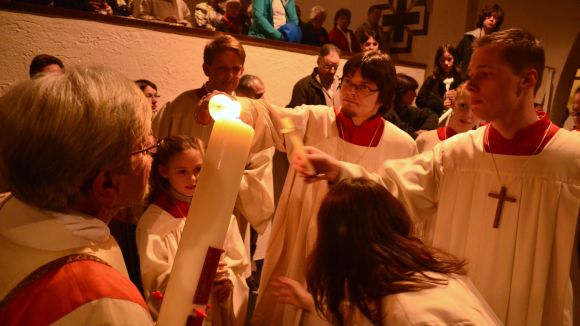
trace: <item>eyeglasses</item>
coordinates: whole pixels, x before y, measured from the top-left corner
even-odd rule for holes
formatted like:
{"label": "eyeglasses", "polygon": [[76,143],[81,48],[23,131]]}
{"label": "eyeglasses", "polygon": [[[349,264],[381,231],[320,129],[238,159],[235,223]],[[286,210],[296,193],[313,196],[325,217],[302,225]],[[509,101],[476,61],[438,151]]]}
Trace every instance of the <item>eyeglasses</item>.
{"label": "eyeglasses", "polygon": [[573,111],[569,114],[573,117],[580,117],[580,111]]}
{"label": "eyeglasses", "polygon": [[354,84],[350,79],[342,78],[341,80],[340,87],[345,89],[345,91],[350,91],[348,90],[354,89],[358,95],[362,97],[366,97],[370,95],[372,93],[379,91],[379,89],[374,89],[374,90],[363,84]]}
{"label": "eyeglasses", "polygon": [[131,152],[131,156],[144,153],[151,155],[155,154],[157,152],[157,148],[162,144],[163,140],[163,139],[160,140],[155,143],[155,144],[145,148],[132,153]]}

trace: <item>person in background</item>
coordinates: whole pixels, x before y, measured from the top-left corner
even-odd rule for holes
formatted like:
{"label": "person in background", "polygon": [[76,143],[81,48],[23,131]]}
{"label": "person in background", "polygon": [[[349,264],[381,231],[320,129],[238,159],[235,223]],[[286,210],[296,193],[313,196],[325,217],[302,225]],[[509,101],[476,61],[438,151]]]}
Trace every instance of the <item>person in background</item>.
{"label": "person in background", "polygon": [[317,60],[317,67],[314,68],[312,74],[303,78],[297,82],[294,86],[290,103],[286,106],[292,108],[303,104],[314,105],[325,105],[333,108],[339,102],[338,95],[338,89],[339,81],[336,75],[340,62],[340,57],[341,53],[339,48],[331,44],[326,44],[321,47]]}
{"label": "person in background", "polygon": [[500,30],[504,20],[504,10],[497,4],[491,4],[489,3],[484,5],[479,16],[478,17],[476,25],[476,29],[466,32],[461,40],[456,47],[457,53],[456,59],[457,63],[460,68],[462,78],[466,81],[469,77],[467,71],[473,51],[472,45],[474,41],[481,37]]}
{"label": "person in background", "polygon": [[225,3],[225,0],[207,0],[209,1],[197,3],[195,7],[194,18],[195,26],[201,28],[207,29],[215,32],[217,24],[221,21],[225,11],[223,7]]}
{"label": "person in background", "polygon": [[478,126],[480,120],[473,112],[470,101],[470,96],[469,92],[466,88],[466,82],[457,88],[457,95],[452,105],[453,110],[448,125],[437,129],[421,133],[417,138],[416,141],[419,152],[431,151],[435,145],[458,134],[472,130]]}
{"label": "person in background", "polygon": [[54,56],[46,54],[41,54],[34,57],[30,64],[29,71],[29,75],[31,79],[35,78],[40,74],[47,74],[58,73],[56,74],[62,73],[64,69],[64,65],[62,61],[58,58]]}
{"label": "person in background", "polygon": [[135,81],[135,82],[140,89],[150,102],[151,104],[151,108],[153,115],[153,117],[157,114],[158,110],[157,105],[159,96],[158,94],[158,90],[156,84],[146,79],[140,79]]}
{"label": "person in background", "polygon": [[328,32],[326,30],[323,25],[327,17],[326,10],[322,6],[316,5],[311,8],[309,19],[310,18],[308,22],[303,25],[302,30],[302,43],[305,44],[317,46],[321,46],[329,42]]}
{"label": "person in background", "polygon": [[371,30],[367,31],[363,31],[359,38],[359,42],[361,45],[361,50],[364,51],[381,51],[381,42],[375,31]]}
{"label": "person in background", "polygon": [[170,23],[178,24],[189,27],[192,27],[192,17],[189,8],[184,0],[174,0],[170,1],[158,0],[141,0],[138,18],[146,20],[158,20]]}
{"label": "person in background", "polygon": [[456,93],[455,89],[461,84],[463,80],[460,73],[458,63],[454,60],[457,56],[454,48],[450,44],[446,44],[439,47],[435,56],[434,69],[432,75],[425,80],[419,91],[416,101],[417,106],[422,109],[428,109],[440,116],[451,107],[451,103],[455,100]]}
{"label": "person in background", "polygon": [[405,74],[399,73],[397,76],[397,90],[395,94],[395,100],[393,108],[384,115],[385,119],[391,122],[401,129],[406,132],[414,139],[422,132],[428,130],[435,129],[438,124],[438,119],[437,115],[429,110],[422,110],[412,105],[415,98],[418,85],[417,81],[413,78]]}
{"label": "person in background", "polygon": [[4,197],[0,205],[0,285],[0,325],[154,325],[140,291],[129,280],[122,254],[107,225],[120,209],[142,203],[146,194],[151,162],[149,151],[152,147],[150,105],[133,82],[115,72],[100,68],[79,67],[60,74],[52,74],[21,83],[0,97],[0,179],[6,182],[10,195]]}
{"label": "person in background", "polygon": [[[370,31],[374,32],[374,37],[380,45],[380,50],[387,53],[389,49],[389,45],[388,34],[384,32],[380,24],[380,20],[382,13],[382,8],[378,5],[374,5],[369,8],[367,14],[367,19],[362,25],[358,27],[354,33],[358,40],[363,39],[363,34]],[[364,42],[360,42],[361,46]]]}
{"label": "person in background", "polygon": [[240,81],[236,90],[236,96],[242,96],[254,99],[262,99],[265,94],[265,87],[263,82],[258,76],[250,75],[243,75],[240,79]]}
{"label": "person in background", "polygon": [[283,303],[289,303],[307,312],[301,325],[387,325],[502,325],[466,275],[465,262],[447,253],[424,244],[414,233],[414,226],[404,207],[386,188],[366,178],[345,179],[333,186],[323,200],[318,215],[318,235],[309,261],[307,276],[308,293],[301,284],[287,277],[280,277],[276,280],[277,294]]}
{"label": "person in background", "polygon": [[216,26],[216,30],[229,33],[236,34],[241,34],[243,29],[241,10],[242,8],[241,2],[238,0],[226,0],[226,6],[225,13],[220,22]]}
{"label": "person in background", "polygon": [[253,21],[248,34],[250,36],[269,39],[288,41],[288,35],[281,32],[279,29],[289,23],[295,25],[297,29],[299,21],[295,8],[295,4],[294,0],[255,0],[252,2],[253,10]]}
{"label": "person in background", "polygon": [[351,21],[351,10],[344,8],[340,8],[336,13],[334,19],[334,27],[329,33],[329,41],[338,47],[341,51],[355,53],[360,52],[360,45],[357,39],[352,31],[348,27]]}

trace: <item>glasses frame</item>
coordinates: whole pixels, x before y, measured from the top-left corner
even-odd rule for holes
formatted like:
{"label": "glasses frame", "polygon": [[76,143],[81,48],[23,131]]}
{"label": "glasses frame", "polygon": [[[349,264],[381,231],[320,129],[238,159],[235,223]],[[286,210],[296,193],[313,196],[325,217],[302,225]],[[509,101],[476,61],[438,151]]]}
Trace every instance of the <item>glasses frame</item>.
{"label": "glasses frame", "polygon": [[156,151],[152,151],[152,150],[156,150],[161,144],[163,141],[163,139],[159,140],[155,143],[155,144],[137,151],[132,153],[131,152],[131,156],[140,154],[145,153],[152,155],[156,153]]}
{"label": "glasses frame", "polygon": [[[375,89],[374,90],[367,86],[366,85],[354,84],[350,82],[348,83],[353,86],[346,86],[349,87],[353,87],[355,92],[360,96],[363,97],[367,97],[371,95],[373,93],[380,91],[380,89],[379,88]],[[363,90],[364,88],[368,89],[369,93],[365,95],[362,94],[360,88],[360,87],[364,87]],[[344,83],[346,79],[344,77],[340,79],[339,89],[340,88],[342,88]]]}

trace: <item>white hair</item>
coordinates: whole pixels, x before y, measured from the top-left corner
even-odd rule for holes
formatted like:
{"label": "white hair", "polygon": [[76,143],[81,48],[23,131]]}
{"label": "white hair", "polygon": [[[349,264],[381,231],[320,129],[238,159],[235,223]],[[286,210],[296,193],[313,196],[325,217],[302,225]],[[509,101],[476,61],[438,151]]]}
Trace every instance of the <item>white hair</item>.
{"label": "white hair", "polygon": [[85,186],[103,169],[121,173],[129,172],[131,165],[131,153],[140,146],[146,136],[150,134],[150,111],[146,98],[133,82],[117,73],[106,69],[81,67],[69,70],[62,74],[47,75],[17,85],[0,98],[0,176],[14,196],[37,207],[59,211],[68,211],[75,200],[84,193]]}
{"label": "white hair", "polygon": [[309,17],[310,19],[314,19],[318,14],[322,13],[326,13],[326,11],[323,6],[316,5],[312,7],[310,11],[310,15]]}

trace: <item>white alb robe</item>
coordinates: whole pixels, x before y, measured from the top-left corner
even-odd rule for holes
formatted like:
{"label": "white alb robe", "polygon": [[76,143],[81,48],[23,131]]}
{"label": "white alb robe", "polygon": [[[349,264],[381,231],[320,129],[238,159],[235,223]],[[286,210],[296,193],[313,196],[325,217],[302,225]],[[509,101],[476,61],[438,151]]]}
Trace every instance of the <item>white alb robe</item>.
{"label": "white alb robe", "polygon": [[[294,168],[290,167],[273,221],[270,242],[267,249],[261,277],[259,294],[253,317],[253,325],[293,325],[300,317],[297,310],[289,305],[277,304],[277,299],[273,296],[270,284],[276,276],[286,276],[305,284],[306,276],[306,260],[316,240],[317,232],[317,215],[319,207],[328,190],[328,182],[305,183],[303,178],[296,174]],[[241,99],[244,109],[252,111],[254,123],[262,126],[258,130],[265,130],[269,128],[271,132],[256,133],[255,142],[267,145],[275,142],[278,150],[291,153],[293,149],[280,122],[280,118],[287,117],[292,120],[297,133],[306,145],[316,147],[342,160],[360,163],[370,170],[377,171],[385,160],[412,156],[417,152],[413,138],[386,120],[384,129],[377,147],[358,146],[340,139],[335,114],[332,109],[326,106],[300,106],[293,109],[278,108],[263,101],[252,101],[248,103]]]}
{"label": "white alb robe", "polygon": [[[461,276],[448,276],[431,272],[426,272],[429,276],[447,280],[447,284],[414,292],[406,292],[384,296],[381,301],[382,325],[410,326],[415,325],[480,325],[493,326],[502,325],[497,317],[468,278]],[[328,321],[324,320],[317,312],[306,313],[301,326],[320,326],[331,325]],[[354,316],[346,325],[369,326],[374,325],[360,311],[355,310]]]}
{"label": "white alb robe", "polygon": [[[143,286],[147,303],[150,308],[152,315],[156,318],[159,312],[161,302],[151,296],[151,292],[158,291],[165,292],[168,283],[171,270],[185,224],[186,218],[176,218],[155,204],[151,204],[144,213],[138,224],[136,232],[136,240],[139,253]],[[224,260],[227,265],[230,280],[233,284],[232,299],[220,304],[212,301],[213,307],[210,311],[210,316],[204,325],[244,325],[249,293],[249,289],[245,281],[245,272],[249,265],[249,261],[243,241],[240,235],[235,217],[232,215],[224,243]]]}
{"label": "white alb robe", "polygon": [[569,276],[573,244],[580,202],[580,140],[568,131],[560,129],[541,152],[533,156],[493,155],[508,195],[516,198],[516,203],[504,202],[499,228],[493,227],[498,200],[487,196],[491,192],[497,194],[500,186],[491,155],[483,150],[483,137],[486,127],[455,136],[437,145],[433,150],[410,159],[386,162],[377,176],[344,162],[341,177],[366,176],[383,182],[388,189],[403,202],[414,218],[424,220],[427,233],[424,238],[435,246],[468,261],[469,276],[503,323],[510,325],[566,325],[571,311]]}

